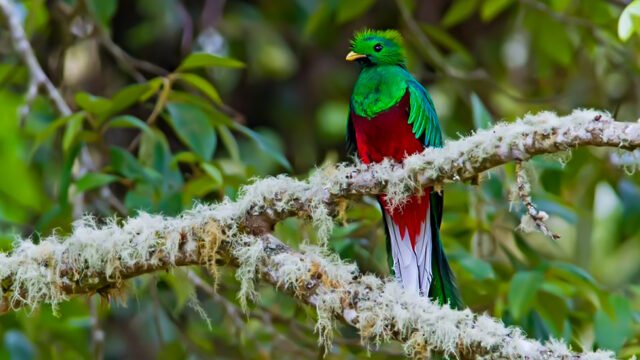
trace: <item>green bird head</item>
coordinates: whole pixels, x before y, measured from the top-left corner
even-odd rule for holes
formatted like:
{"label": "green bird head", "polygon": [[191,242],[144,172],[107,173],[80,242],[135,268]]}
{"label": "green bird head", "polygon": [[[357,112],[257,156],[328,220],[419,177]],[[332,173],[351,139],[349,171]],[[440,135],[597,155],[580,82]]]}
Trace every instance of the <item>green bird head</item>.
{"label": "green bird head", "polygon": [[366,29],[356,33],[351,43],[351,51],[346,57],[346,61],[356,61],[364,66],[379,65],[404,65],[406,60],[403,45],[403,39],[399,32],[395,30],[376,30]]}

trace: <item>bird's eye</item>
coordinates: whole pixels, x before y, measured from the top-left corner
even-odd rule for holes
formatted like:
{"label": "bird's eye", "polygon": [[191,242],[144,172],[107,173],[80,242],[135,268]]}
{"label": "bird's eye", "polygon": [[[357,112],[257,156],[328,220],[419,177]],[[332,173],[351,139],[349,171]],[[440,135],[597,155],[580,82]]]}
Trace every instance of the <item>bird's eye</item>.
{"label": "bird's eye", "polygon": [[383,48],[383,46],[382,45],[378,43],[378,45],[377,43],[374,47],[374,49],[376,52],[380,52]]}

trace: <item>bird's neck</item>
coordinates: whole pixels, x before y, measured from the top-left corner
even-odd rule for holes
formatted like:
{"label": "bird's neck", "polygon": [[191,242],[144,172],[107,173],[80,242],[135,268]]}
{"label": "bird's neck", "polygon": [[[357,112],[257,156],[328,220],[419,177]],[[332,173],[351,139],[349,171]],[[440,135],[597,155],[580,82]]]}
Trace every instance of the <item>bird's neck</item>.
{"label": "bird's neck", "polygon": [[358,115],[363,117],[372,118],[378,114],[392,107],[400,101],[406,91],[407,85],[407,76],[410,76],[403,67],[395,65],[376,65],[374,66],[363,67],[357,80],[354,89],[351,99],[351,106],[353,111]]}

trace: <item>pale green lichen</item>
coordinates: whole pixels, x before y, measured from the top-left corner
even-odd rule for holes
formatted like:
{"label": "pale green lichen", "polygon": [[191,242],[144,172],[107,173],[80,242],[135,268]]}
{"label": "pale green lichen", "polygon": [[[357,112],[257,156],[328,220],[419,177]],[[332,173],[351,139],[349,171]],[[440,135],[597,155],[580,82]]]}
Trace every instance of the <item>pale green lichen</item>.
{"label": "pale green lichen", "polygon": [[248,300],[254,301],[258,298],[255,289],[256,276],[259,270],[260,263],[265,256],[263,242],[253,236],[245,235],[235,239],[232,251],[238,261],[239,266],[236,272],[236,278],[240,283],[240,289],[237,295],[240,304],[243,311],[247,313],[248,305]]}

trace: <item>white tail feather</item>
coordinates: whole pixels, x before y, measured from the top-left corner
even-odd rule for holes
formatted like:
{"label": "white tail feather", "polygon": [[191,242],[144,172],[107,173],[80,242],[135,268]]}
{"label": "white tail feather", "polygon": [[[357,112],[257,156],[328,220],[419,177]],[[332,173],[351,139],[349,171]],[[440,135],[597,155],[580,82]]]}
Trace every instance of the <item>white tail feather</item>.
{"label": "white tail feather", "polygon": [[425,215],[425,220],[421,225],[421,230],[417,237],[415,244],[415,249],[412,248],[408,232],[404,231],[404,236],[401,235],[401,231],[398,225],[394,223],[392,217],[385,212],[385,217],[390,237],[394,269],[397,280],[402,284],[405,289],[414,291],[422,295],[427,296],[432,278],[432,270],[431,266],[432,256],[432,241],[431,237],[429,209]]}

